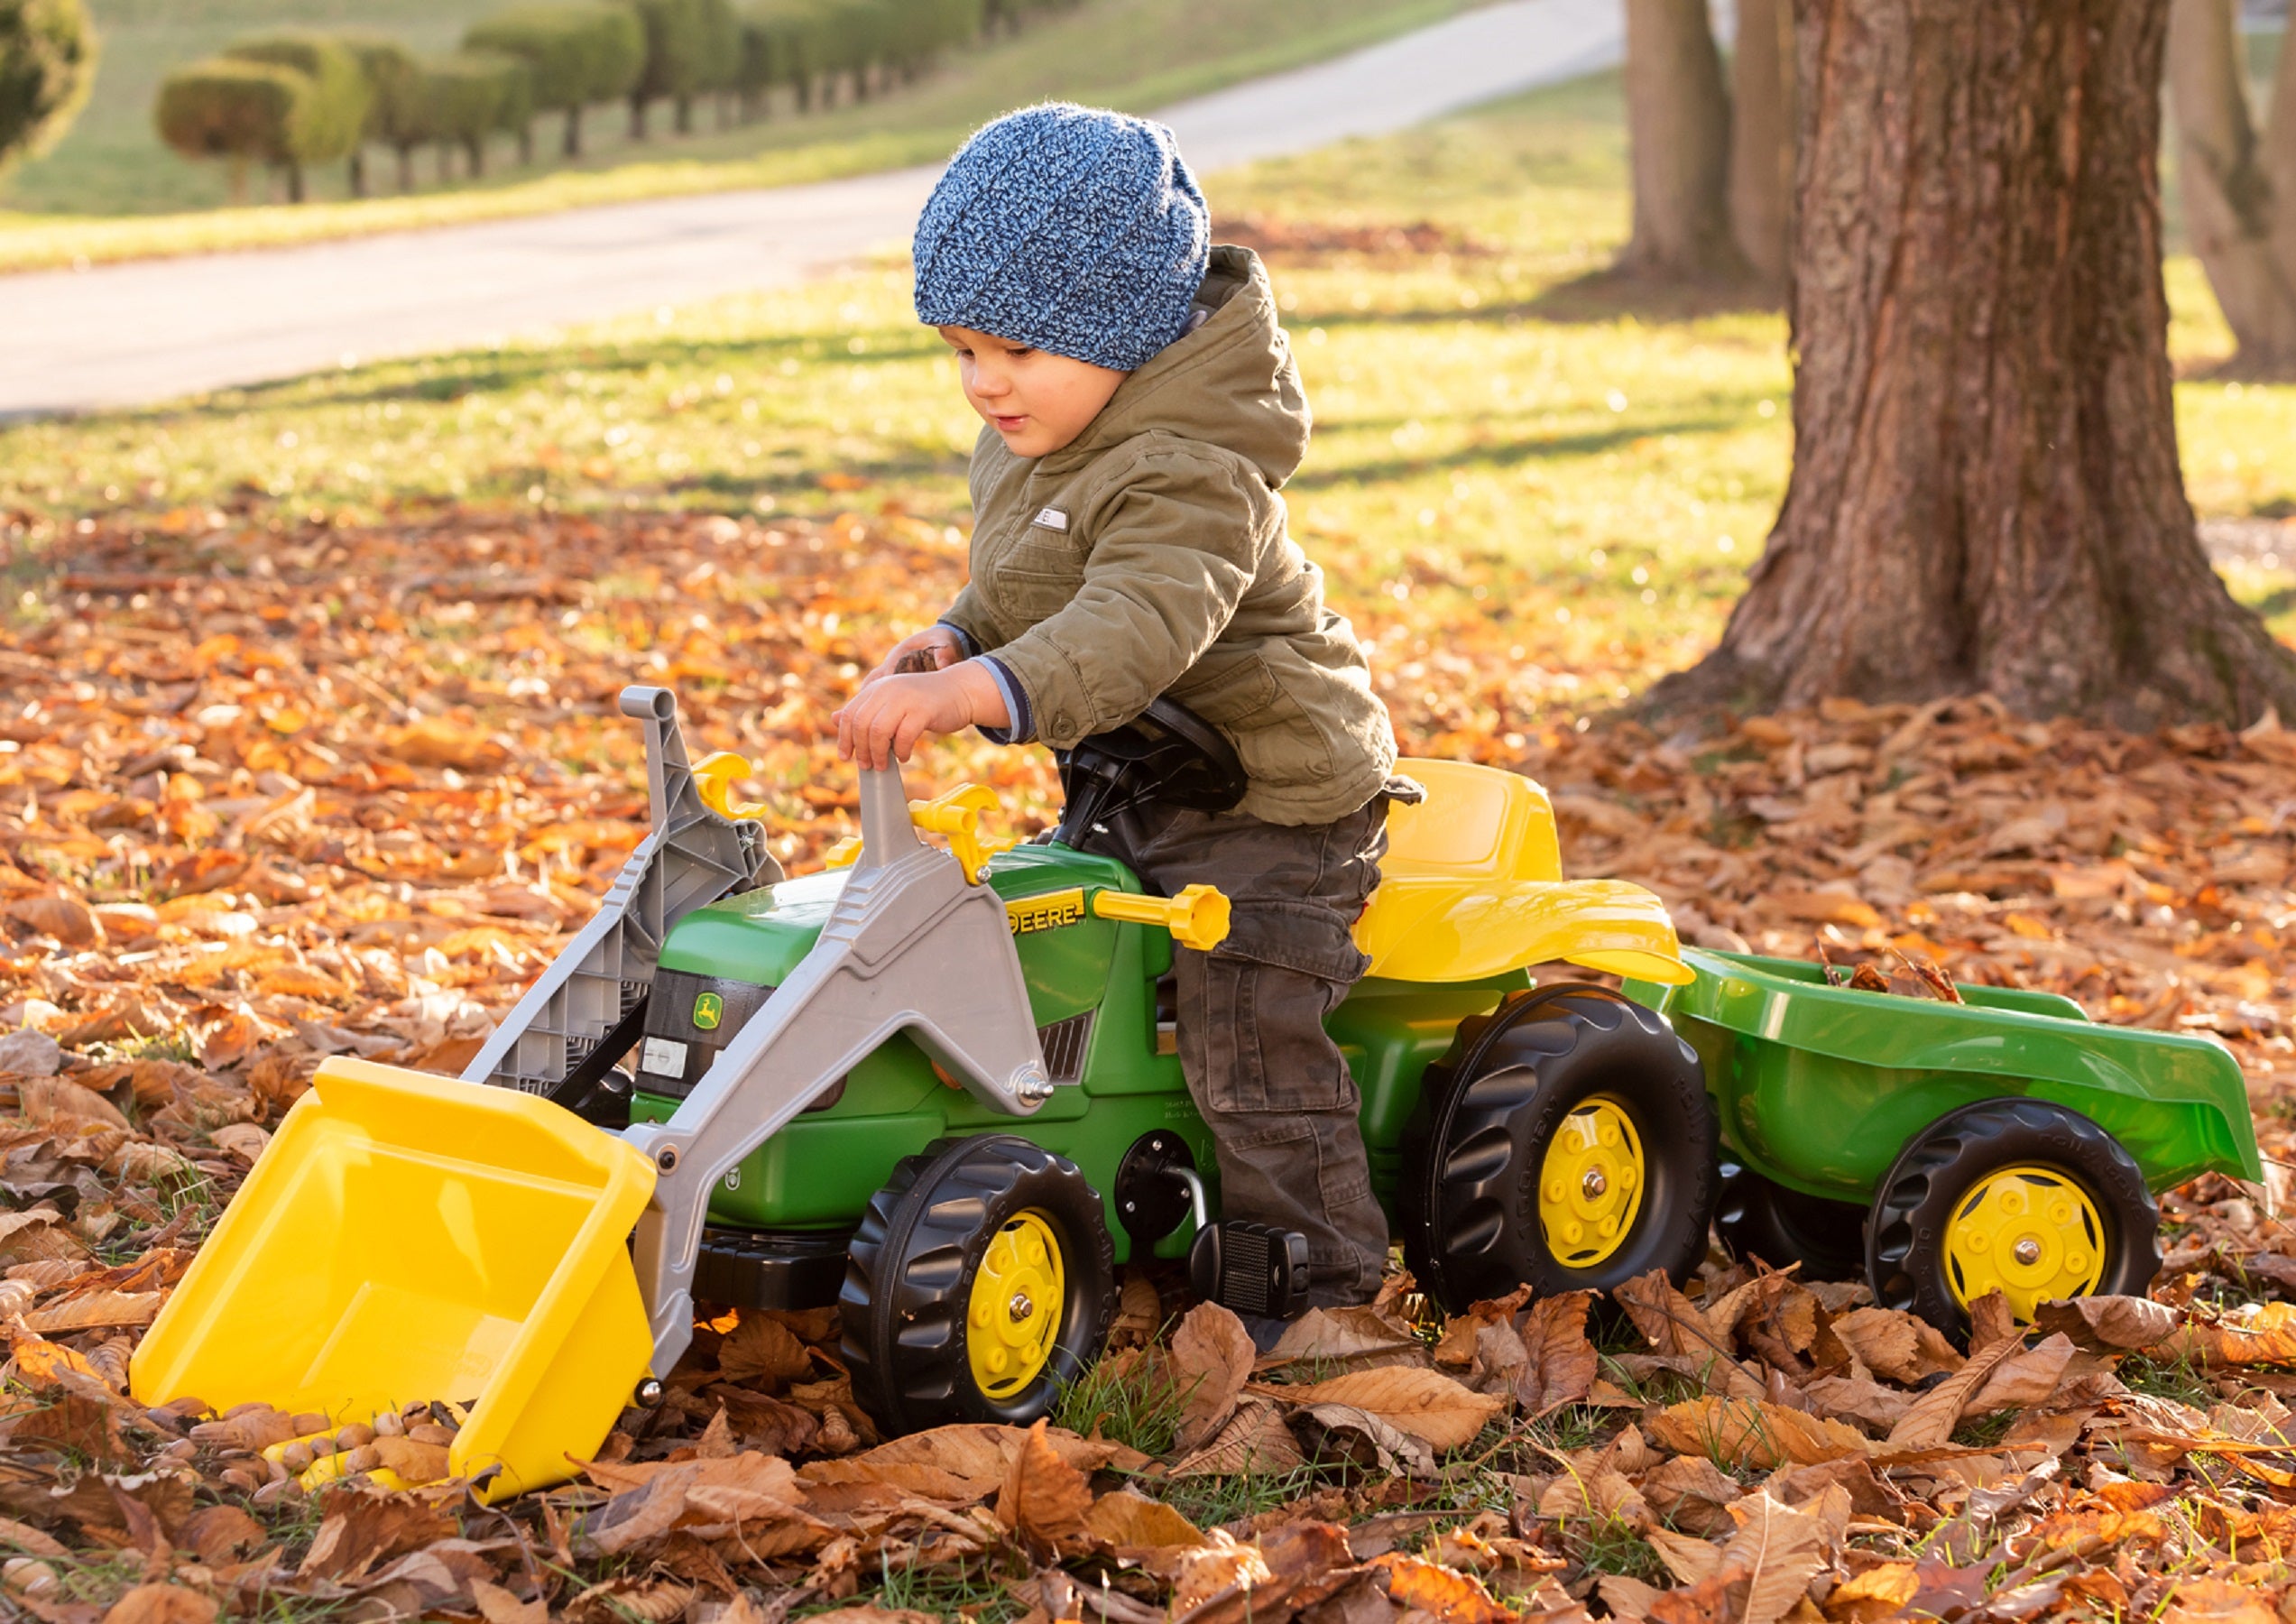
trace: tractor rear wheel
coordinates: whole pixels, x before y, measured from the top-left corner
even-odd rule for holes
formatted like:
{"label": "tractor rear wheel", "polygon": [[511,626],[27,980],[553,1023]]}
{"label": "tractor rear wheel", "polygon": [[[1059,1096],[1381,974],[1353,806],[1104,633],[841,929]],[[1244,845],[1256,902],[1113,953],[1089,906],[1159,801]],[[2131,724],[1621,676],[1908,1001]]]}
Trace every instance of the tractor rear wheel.
{"label": "tractor rear wheel", "polygon": [[1867,1278],[1878,1305],[1913,1312],[1952,1337],[1968,1334],[1968,1305],[1998,1287],[2018,1322],[2028,1322],[2042,1301],[2093,1295],[2144,1295],[2159,1269],[2158,1208],[2133,1157],[2096,1122],[2062,1106],[2026,1097],[1979,1102],[1948,1113],[1910,1140],[1881,1183],[1867,1230]]}
{"label": "tractor rear wheel", "polygon": [[1725,1159],[1721,1164],[1714,1226],[1723,1243],[1739,1259],[1756,1258],[1777,1269],[1800,1262],[1802,1278],[1830,1281],[1858,1280],[1866,1277],[1862,1232],[1867,1212],[1862,1207],[1809,1195],[1782,1186],[1738,1163]]}
{"label": "tractor rear wheel", "polygon": [[872,1199],[853,1240],[839,1303],[844,1346],[856,1399],[888,1436],[958,1421],[1028,1425],[1050,1411],[1061,1388],[1079,1376],[1098,1354],[1115,1308],[1115,1269],[1102,1199],[1074,1164],[1015,1135],[996,1134],[939,1141],[897,1165],[891,1182]]}
{"label": "tractor rear wheel", "polygon": [[1422,1287],[1453,1313],[1528,1283],[1542,1293],[1583,1288],[1607,1290],[1656,1267],[1681,1282],[1704,1256],[1714,1195],[1718,1128],[1699,1059],[1659,1015],[1601,986],[1571,984],[1534,990],[1462,1025],[1450,1051],[1425,1074],[1419,1107],[1405,1134],[1400,1214],[1406,1260]]}

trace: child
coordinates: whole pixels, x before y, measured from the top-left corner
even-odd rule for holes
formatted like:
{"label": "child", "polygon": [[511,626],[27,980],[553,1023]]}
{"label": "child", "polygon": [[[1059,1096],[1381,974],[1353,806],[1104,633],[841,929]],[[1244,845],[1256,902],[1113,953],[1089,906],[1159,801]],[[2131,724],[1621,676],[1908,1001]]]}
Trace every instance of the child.
{"label": "child", "polygon": [[1164,126],[1112,113],[1047,104],[991,123],[961,149],[924,208],[914,242],[916,309],[955,351],[965,398],[986,421],[973,455],[971,578],[940,623],[899,642],[835,717],[841,754],[876,768],[908,755],[918,736],[978,725],[994,741],[1067,746],[1130,721],[1166,693],[1219,727],[1233,743],[1249,781],[1239,807],[1218,815],[1149,802],[1112,815],[1087,842],[1168,895],[1194,881],[1217,885],[1233,902],[1231,935],[1213,953],[1176,949],[1179,1052],[1189,1087],[1217,1141],[1223,1213],[1305,1232],[1312,1271],[1309,1301],[1326,1306],[1369,1301],[1378,1291],[1388,1240],[1358,1126],[1359,1093],[1323,1020],[1367,967],[1351,930],[1378,881],[1385,823],[1397,745],[1351,625],[1323,604],[1321,572],[1288,537],[1277,489],[1302,460],[1311,420],[1264,269],[1248,249],[1209,246],[1203,197]]}

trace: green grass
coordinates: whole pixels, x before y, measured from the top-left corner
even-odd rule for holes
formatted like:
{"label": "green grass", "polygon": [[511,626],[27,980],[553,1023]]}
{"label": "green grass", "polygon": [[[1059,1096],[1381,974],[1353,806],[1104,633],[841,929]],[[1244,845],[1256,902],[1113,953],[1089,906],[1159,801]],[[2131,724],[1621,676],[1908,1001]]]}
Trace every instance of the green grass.
{"label": "green grass", "polygon": [[1144,1486],[1144,1490],[1171,1506],[1202,1529],[1240,1521],[1284,1507],[1322,1487],[1326,1478],[1325,1469],[1310,1463],[1279,1472],[1178,1477]]}
{"label": "green grass", "polygon": [[[383,27],[422,49],[447,48],[494,0],[96,0],[105,53],[88,109],[54,152],[0,181],[0,270],[288,242],[529,213],[643,197],[797,182],[942,159],[977,124],[1013,106],[1056,95],[1144,111],[1230,83],[1329,56],[1453,14],[1470,0],[1097,0],[956,56],[918,86],[800,118],[781,103],[766,122],[720,131],[711,108],[696,108],[696,134],[671,139],[659,112],[653,141],[632,143],[620,108],[595,108],[584,123],[590,152],[576,165],[519,171],[507,137],[496,141],[487,180],[440,186],[431,154],[419,155],[417,194],[347,203],[342,166],[312,174],[312,205],[229,208],[222,166],[189,163],[162,147],[152,127],[149,109],[163,73],[254,28],[285,23]],[[371,152],[369,174],[390,185],[396,160]],[[558,119],[539,121],[538,149],[555,152]]]}
{"label": "green grass", "polygon": [[1062,1391],[1053,1415],[1054,1424],[1086,1436],[1097,1435],[1153,1456],[1165,1456],[1173,1450],[1187,1394],[1157,1370],[1102,1359]]}
{"label": "green grass", "polygon": [[[1773,311],[1726,311],[1672,319],[1605,308],[1572,283],[1606,263],[1625,234],[1624,143],[1616,78],[1600,75],[1417,131],[1213,177],[1206,185],[1223,228],[1249,217],[1288,232],[1272,272],[1318,425],[1305,466],[1286,491],[1295,533],[1326,568],[1337,603],[1438,713],[1450,705],[1430,626],[1495,641],[1511,660],[1507,728],[1601,707],[1710,646],[1777,510],[1792,452],[1784,320]],[[905,266],[885,262],[810,287],[654,312],[544,341],[358,368],[162,407],[0,429],[0,510],[24,510],[33,541],[87,512],[250,507],[359,518],[458,500],[517,512],[619,506],[824,514],[892,503],[941,524],[964,523],[964,466],[975,432],[945,347],[912,321]],[[2296,388],[2192,380],[2177,386],[2180,432],[2191,496],[2202,516],[2296,512]],[[2172,261],[2172,352],[2189,372],[2227,354],[2230,341],[2195,264]],[[2296,557],[2227,568],[2234,589],[2296,636]],[[1425,223],[1440,249],[1360,252],[1380,228]]]}
{"label": "green grass", "polygon": [[2162,1398],[2204,1410],[2217,1400],[2202,1370],[2189,1355],[2163,1358],[2134,1352],[2122,1359],[2115,1372],[2130,1391]]}

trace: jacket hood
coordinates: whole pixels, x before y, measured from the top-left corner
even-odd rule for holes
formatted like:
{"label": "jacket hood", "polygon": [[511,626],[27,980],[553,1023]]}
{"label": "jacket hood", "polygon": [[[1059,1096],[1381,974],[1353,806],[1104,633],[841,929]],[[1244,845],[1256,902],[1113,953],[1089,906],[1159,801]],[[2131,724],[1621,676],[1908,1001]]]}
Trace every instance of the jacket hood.
{"label": "jacket hood", "polygon": [[1047,472],[1056,472],[1136,436],[1158,431],[1220,448],[1251,461],[1271,488],[1280,487],[1296,471],[1305,454],[1313,421],[1296,365],[1280,325],[1270,282],[1258,256],[1247,247],[1214,245],[1196,304],[1212,311],[1203,324],[1163,348],[1128,377],[1076,441],[1043,459]]}

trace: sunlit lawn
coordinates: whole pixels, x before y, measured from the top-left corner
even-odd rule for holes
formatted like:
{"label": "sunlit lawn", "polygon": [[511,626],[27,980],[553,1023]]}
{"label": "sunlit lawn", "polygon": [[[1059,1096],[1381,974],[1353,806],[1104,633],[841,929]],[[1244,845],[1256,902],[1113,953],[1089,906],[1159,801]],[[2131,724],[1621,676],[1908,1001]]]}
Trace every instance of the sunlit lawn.
{"label": "sunlit lawn", "polygon": [[[1309,462],[1287,492],[1296,529],[1351,611],[1375,617],[1417,595],[1436,595],[1427,624],[1474,623],[1559,675],[1629,687],[1687,660],[1712,640],[1776,509],[1790,460],[1790,386],[1781,317],[1766,311],[1641,319],[1554,290],[1605,263],[1626,226],[1616,81],[1595,78],[1406,135],[1217,177],[1209,189],[1221,218],[1305,246],[1277,254],[1275,276],[1319,423]],[[904,268],[885,263],[802,290],[661,311],[548,341],[330,374],[151,412],[115,413],[0,432],[0,504],[21,504],[47,526],[102,507],[240,504],[355,515],[447,499],[512,510],[617,504],[809,513],[894,503],[942,522],[964,523],[963,466],[973,430],[940,343],[910,321]],[[2296,389],[2193,380],[2178,386],[2191,497],[2203,516],[2296,514]],[[2172,263],[2175,354],[2191,373],[2230,346],[2194,265]],[[2295,634],[2293,557],[2233,567],[2235,587]],[[1377,247],[1380,227],[1424,224],[1421,253]]]}

